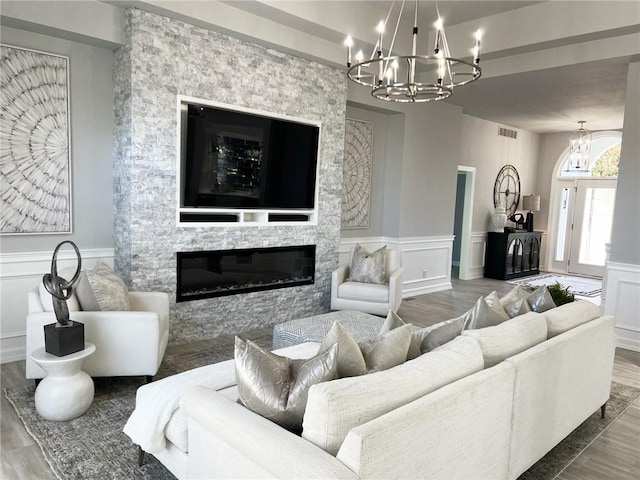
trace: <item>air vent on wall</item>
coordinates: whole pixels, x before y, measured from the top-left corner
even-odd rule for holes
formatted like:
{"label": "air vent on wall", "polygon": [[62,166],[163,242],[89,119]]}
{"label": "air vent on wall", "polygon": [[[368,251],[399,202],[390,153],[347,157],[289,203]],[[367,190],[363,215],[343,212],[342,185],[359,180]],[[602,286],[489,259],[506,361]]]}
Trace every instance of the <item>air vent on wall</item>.
{"label": "air vent on wall", "polygon": [[498,131],[498,135],[514,139],[518,138],[517,137],[517,131],[508,129],[503,127],[499,127]]}

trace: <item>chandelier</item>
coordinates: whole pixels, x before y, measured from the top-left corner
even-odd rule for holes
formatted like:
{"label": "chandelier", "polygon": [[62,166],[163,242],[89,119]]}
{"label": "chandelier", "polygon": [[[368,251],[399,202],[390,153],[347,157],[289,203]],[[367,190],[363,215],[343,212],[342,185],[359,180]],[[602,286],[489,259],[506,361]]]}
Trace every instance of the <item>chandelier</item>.
{"label": "chandelier", "polygon": [[[358,51],[352,64],[353,39],[348,35],[344,43],[347,48],[347,77],[356,83],[370,88],[372,96],[380,100],[406,103],[435,101],[445,99],[452,95],[454,88],[470,83],[480,78],[479,56],[481,31],[475,33],[475,46],[472,50],[473,56],[471,61],[451,57],[442,22],[436,2],[437,21],[435,23],[435,39],[433,47],[433,54],[427,55],[418,54],[418,0],[415,1],[414,24],[412,31],[412,49],[410,55],[393,55],[394,45],[405,7],[405,0],[403,0],[398,11],[395,26],[391,40],[386,51],[383,42],[389,21],[396,2],[393,2],[385,20],[380,22],[376,29],[378,34],[376,43],[370,57],[366,60],[362,50]],[[418,65],[424,72],[418,73]]]}
{"label": "chandelier", "polygon": [[570,140],[569,166],[569,170],[574,171],[587,171],[589,166],[591,143],[591,132],[584,128],[585,121],[578,121],[580,127],[572,133]]}

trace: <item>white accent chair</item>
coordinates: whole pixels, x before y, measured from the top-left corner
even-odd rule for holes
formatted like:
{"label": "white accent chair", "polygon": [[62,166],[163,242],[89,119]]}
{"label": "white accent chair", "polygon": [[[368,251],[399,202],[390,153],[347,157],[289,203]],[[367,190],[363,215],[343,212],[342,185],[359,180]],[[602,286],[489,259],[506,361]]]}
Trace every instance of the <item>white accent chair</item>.
{"label": "white accent chair", "polygon": [[[349,266],[345,264],[332,272],[331,303],[331,310],[354,310],[381,316],[387,315],[390,309],[396,311],[401,305],[403,282],[402,252],[392,248],[386,248],[386,272],[387,284],[380,284],[353,282],[348,280],[349,272]],[[353,248],[350,254],[350,263],[353,256]]]}
{"label": "white accent chair", "polygon": [[[130,311],[80,311],[73,309],[69,301],[70,319],[83,323],[85,327],[85,342],[93,343],[96,347],[96,352],[84,361],[82,370],[93,377],[124,376],[145,376],[148,382],[157,373],[163,358],[169,337],[169,296],[163,292],[129,292]],[[26,322],[26,379],[44,379],[45,373],[31,358],[31,353],[38,348],[44,346],[44,325],[56,322],[55,312],[43,306],[38,288],[28,293],[28,314]]]}

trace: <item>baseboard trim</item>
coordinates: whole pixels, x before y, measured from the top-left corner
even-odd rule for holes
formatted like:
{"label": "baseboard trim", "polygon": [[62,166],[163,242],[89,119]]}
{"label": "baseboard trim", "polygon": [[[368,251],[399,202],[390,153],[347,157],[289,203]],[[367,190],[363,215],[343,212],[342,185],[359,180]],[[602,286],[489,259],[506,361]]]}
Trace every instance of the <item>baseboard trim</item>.
{"label": "baseboard trim", "polygon": [[402,298],[409,298],[425,294],[434,293],[439,291],[448,290],[453,288],[451,282],[445,282],[439,284],[419,287],[415,288],[404,288]]}

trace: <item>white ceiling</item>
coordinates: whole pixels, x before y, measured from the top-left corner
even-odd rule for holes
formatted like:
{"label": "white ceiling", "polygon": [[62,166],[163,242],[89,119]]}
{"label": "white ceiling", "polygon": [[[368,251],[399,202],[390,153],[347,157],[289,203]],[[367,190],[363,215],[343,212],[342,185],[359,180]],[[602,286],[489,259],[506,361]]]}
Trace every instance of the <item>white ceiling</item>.
{"label": "white ceiling", "polygon": [[[554,61],[553,56],[563,54],[561,47],[570,48],[575,45],[604,38],[610,35],[619,36],[640,31],[640,17],[635,25],[614,31],[610,27],[595,28],[587,34],[519,42],[518,29],[523,29],[522,39],[527,37],[529,28],[536,29],[555,28],[553,15],[538,17],[532,12],[532,25],[514,24],[512,31],[495,32],[488,29],[484,36],[493,41],[491,50],[482,63],[483,77],[472,85],[459,88],[447,102],[463,107],[465,113],[506,125],[539,133],[573,131],[578,125],[578,121],[585,120],[590,130],[621,129],[623,122],[628,56],[622,51],[619,58],[612,51],[598,59],[589,62],[589,55],[566,63]],[[327,1],[247,1],[231,0],[224,3],[236,8],[309,32],[327,41],[341,43],[347,33],[355,34],[356,41],[373,43],[375,23],[386,16],[393,1],[354,0],[337,2]],[[547,2],[531,1],[445,1],[437,2],[449,39],[451,30],[459,35],[473,32],[476,23],[482,25],[487,17],[496,16],[504,23],[505,13]],[[435,2],[422,1],[419,5],[419,22],[421,35],[433,31],[433,23],[436,18]],[[516,65],[517,55],[532,53],[547,57],[534,68],[505,68],[504,63]],[[407,1],[403,18],[407,22],[413,22],[414,1]],[[391,19],[394,25],[401,1],[396,1]],[[497,66],[486,60],[502,60],[500,72],[496,74]],[[606,1],[609,10],[617,8],[620,2]],[[402,25],[399,35],[406,35],[410,25]],[[503,46],[494,38],[510,36]],[[428,104],[419,104],[414,108],[429,108]],[[590,2],[572,1],[573,6]],[[553,0],[557,5],[568,2]]]}

